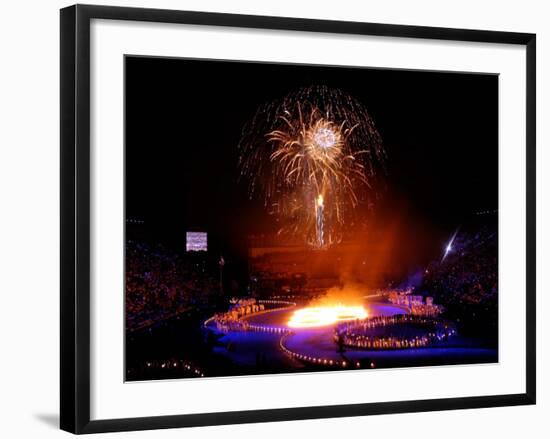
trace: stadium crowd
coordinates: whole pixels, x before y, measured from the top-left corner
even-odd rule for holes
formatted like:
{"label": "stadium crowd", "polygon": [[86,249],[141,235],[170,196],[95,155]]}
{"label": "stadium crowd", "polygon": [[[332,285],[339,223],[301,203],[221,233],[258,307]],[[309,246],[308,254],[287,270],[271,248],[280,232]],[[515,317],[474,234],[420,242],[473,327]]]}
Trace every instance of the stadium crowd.
{"label": "stadium crowd", "polygon": [[485,226],[474,231],[466,231],[457,234],[447,255],[440,260],[432,261],[425,271],[424,277],[421,288],[435,297],[437,301],[445,306],[447,316],[455,318],[467,326],[490,326],[493,330],[492,336],[496,336],[498,283],[498,238],[495,228]]}
{"label": "stadium crowd", "polygon": [[131,331],[151,325],[191,309],[196,309],[207,305],[210,298],[219,293],[219,283],[214,272],[209,269],[207,261],[199,256],[195,255],[178,255],[159,245],[153,247],[141,242],[129,240],[126,246],[126,328]]}

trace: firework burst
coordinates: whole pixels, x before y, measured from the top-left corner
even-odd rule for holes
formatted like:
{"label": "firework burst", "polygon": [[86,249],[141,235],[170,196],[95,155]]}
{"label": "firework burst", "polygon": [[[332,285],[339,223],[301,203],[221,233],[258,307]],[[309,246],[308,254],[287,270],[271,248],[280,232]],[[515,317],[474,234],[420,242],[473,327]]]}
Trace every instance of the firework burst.
{"label": "firework burst", "polygon": [[353,222],[353,214],[359,204],[367,201],[372,181],[385,158],[381,138],[365,107],[354,98],[340,90],[321,86],[314,86],[300,89],[287,95],[282,99],[260,107],[251,122],[245,127],[239,147],[241,175],[248,180],[250,196],[263,196],[268,211],[277,216],[282,226],[279,232],[301,237],[309,244],[318,247],[325,247],[341,240],[344,228]]}

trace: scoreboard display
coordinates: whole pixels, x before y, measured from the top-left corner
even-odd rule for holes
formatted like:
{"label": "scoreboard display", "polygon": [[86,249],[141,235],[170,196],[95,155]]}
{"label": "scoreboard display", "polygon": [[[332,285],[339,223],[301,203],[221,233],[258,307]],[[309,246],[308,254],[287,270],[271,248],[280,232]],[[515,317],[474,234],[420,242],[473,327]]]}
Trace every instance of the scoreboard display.
{"label": "scoreboard display", "polygon": [[186,251],[190,252],[191,251],[207,251],[207,232],[186,232]]}

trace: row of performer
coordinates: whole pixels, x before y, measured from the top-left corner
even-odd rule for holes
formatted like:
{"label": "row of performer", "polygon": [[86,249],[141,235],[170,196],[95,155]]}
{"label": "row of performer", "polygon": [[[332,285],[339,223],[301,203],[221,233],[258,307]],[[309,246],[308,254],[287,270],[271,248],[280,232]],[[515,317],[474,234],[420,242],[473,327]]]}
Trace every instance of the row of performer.
{"label": "row of performer", "polygon": [[[453,324],[442,319],[423,316],[405,315],[381,316],[343,323],[337,326],[334,335],[334,340],[338,345],[362,349],[403,349],[425,347],[432,345],[456,335],[456,330]],[[373,333],[376,328],[387,327],[390,332],[392,326],[408,325],[418,330],[425,329],[422,334],[411,336],[378,335]]]}

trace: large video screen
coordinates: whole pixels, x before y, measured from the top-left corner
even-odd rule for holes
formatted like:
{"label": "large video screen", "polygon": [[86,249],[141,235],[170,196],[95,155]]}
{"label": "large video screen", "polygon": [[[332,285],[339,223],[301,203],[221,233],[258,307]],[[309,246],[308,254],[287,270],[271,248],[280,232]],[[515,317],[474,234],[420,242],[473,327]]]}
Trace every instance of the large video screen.
{"label": "large video screen", "polygon": [[207,251],[207,232],[186,232],[186,251]]}

